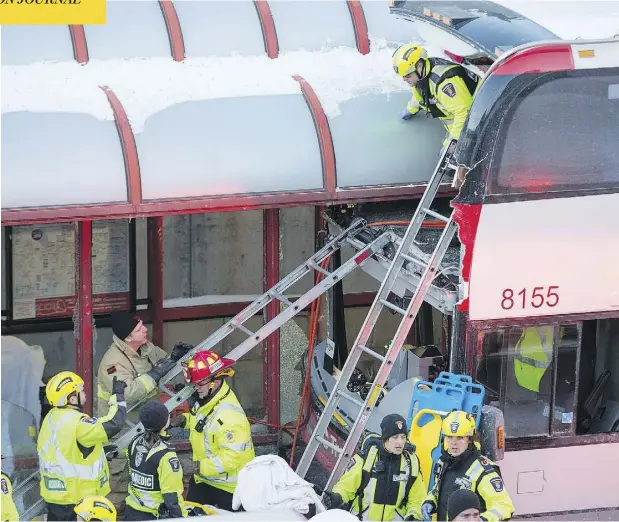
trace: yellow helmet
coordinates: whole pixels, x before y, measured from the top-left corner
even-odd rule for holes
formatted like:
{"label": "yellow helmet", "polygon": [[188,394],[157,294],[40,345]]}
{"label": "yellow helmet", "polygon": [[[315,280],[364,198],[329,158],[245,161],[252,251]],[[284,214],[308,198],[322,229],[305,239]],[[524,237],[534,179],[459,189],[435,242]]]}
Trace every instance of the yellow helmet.
{"label": "yellow helmet", "polygon": [[453,411],[443,420],[442,427],[443,434],[446,436],[454,436],[452,437],[466,436],[473,437],[476,431],[475,420],[473,416],[463,411]]}
{"label": "yellow helmet", "polygon": [[53,406],[61,407],[67,405],[69,396],[73,393],[83,390],[84,382],[82,378],[73,372],[67,371],[63,371],[52,377],[47,384],[46,389],[46,396],[49,402]]}
{"label": "yellow helmet", "polygon": [[90,496],[84,498],[78,502],[74,509],[76,514],[87,522],[96,520],[104,522],[115,522],[117,518],[117,511],[113,504],[104,496]]}
{"label": "yellow helmet", "polygon": [[392,57],[392,63],[395,73],[402,77],[404,77],[416,71],[416,67],[419,61],[423,61],[424,65],[423,73],[419,76],[422,78],[426,76],[429,72],[430,66],[427,52],[424,47],[417,44],[407,44],[399,47],[394,53]]}

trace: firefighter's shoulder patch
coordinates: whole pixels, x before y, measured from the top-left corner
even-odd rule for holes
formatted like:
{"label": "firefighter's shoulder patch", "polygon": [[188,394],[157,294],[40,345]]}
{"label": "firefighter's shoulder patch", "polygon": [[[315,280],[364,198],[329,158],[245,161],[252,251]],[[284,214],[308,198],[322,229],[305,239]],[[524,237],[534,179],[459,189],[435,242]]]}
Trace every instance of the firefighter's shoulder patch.
{"label": "firefighter's shoulder patch", "polygon": [[168,461],[170,465],[173,472],[177,472],[180,471],[180,462],[178,458],[179,457],[174,456],[170,457]]}
{"label": "firefighter's shoulder patch", "polygon": [[111,365],[113,366],[110,366],[106,369],[106,373],[109,375],[114,374],[117,370],[116,365]]}
{"label": "firefighter's shoulder patch", "polygon": [[96,424],[98,421],[99,420],[95,417],[90,417],[84,416],[86,417],[82,417],[81,422],[91,424]]}
{"label": "firefighter's shoulder patch", "polygon": [[1,480],[1,489],[3,494],[7,495],[9,494],[9,490],[8,481],[3,477]]}
{"label": "firefighter's shoulder patch", "polygon": [[442,92],[451,98],[454,98],[456,94],[455,88],[453,84],[454,83],[448,82],[441,88]]}
{"label": "firefighter's shoulder patch", "polygon": [[504,487],[503,481],[500,477],[496,477],[491,479],[490,478],[490,482],[496,492],[499,493],[503,491]]}

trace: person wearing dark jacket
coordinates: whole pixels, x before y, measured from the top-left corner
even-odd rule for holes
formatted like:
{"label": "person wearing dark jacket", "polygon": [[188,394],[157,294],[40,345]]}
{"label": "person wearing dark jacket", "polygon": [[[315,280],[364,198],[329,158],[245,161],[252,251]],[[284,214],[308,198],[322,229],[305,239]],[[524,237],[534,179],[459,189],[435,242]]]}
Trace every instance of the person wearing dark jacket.
{"label": "person wearing dark jacket", "polygon": [[130,479],[124,515],[124,520],[152,520],[160,518],[175,518],[188,517],[183,498],[183,473],[177,454],[169,448],[165,441],[165,430],[170,424],[169,412],[163,404],[151,400],[140,410],[140,419],[146,431],[134,439],[129,446]]}
{"label": "person wearing dark jacket", "polygon": [[353,457],[347,469],[333,489],[324,493],[323,502],[327,509],[334,509],[346,504],[350,504],[350,511],[358,516],[359,520],[385,521],[398,520],[421,520],[421,504],[427,491],[420,471],[418,459],[412,447],[407,444],[407,427],[405,419],[397,414],[391,414],[384,417],[381,423],[381,436],[368,436],[364,441],[360,454]]}
{"label": "person wearing dark jacket", "polygon": [[433,513],[437,513],[437,519],[441,521],[448,520],[448,503],[451,496],[460,489],[472,490],[479,499],[481,510],[481,519],[492,522],[510,519],[514,511],[512,500],[506,490],[497,465],[484,457],[475,446],[473,438],[476,430],[475,419],[468,413],[461,411],[453,411],[444,419],[442,427],[444,438],[443,453],[434,467],[434,484],[422,506],[422,512],[425,520],[430,520]]}

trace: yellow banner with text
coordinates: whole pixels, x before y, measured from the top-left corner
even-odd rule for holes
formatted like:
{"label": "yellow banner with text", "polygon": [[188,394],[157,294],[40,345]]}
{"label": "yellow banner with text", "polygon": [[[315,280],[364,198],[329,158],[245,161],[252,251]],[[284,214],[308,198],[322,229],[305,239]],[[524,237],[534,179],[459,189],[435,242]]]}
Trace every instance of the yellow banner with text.
{"label": "yellow banner with text", "polygon": [[62,25],[106,24],[106,0],[0,0],[0,25]]}

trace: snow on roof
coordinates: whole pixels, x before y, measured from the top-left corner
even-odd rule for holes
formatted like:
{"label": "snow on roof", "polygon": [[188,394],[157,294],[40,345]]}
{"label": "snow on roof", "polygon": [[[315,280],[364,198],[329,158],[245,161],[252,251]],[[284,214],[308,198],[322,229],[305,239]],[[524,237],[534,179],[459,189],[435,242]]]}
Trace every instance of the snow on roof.
{"label": "snow on roof", "polygon": [[564,40],[585,39],[596,39],[611,38],[619,34],[619,1],[612,0],[496,0],[497,3],[515,11],[541,25]]}
{"label": "snow on roof", "polygon": [[276,59],[260,56],[207,57],[187,59],[183,62],[176,62],[168,58],[92,61],[84,65],[74,62],[36,63],[27,65],[2,67],[2,112],[30,111],[37,112],[74,112],[90,114],[101,120],[112,120],[113,114],[105,96],[98,86],[103,85],[109,86],[122,102],[135,133],[141,132],[148,117],[173,105],[187,101],[250,96],[300,94],[300,86],[291,76],[298,73],[314,88],[328,117],[333,118],[339,114],[341,102],[372,93],[390,93],[406,91],[408,87],[391,69],[392,50],[384,42],[374,41],[370,54],[362,55],[356,49],[343,47],[324,49],[319,52],[298,51],[283,53]]}

